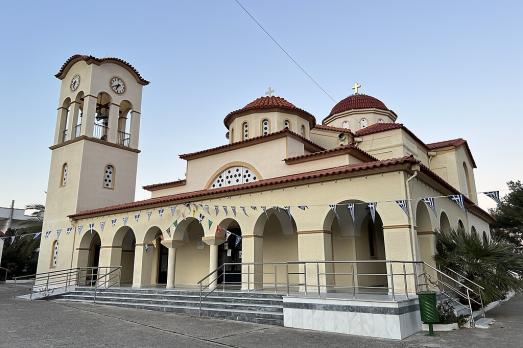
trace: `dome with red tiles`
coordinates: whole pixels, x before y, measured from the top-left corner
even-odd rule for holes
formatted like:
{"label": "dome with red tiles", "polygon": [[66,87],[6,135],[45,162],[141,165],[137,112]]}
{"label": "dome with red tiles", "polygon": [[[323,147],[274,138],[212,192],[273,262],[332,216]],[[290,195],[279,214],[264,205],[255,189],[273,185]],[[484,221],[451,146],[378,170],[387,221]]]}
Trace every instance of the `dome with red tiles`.
{"label": "dome with red tiles", "polygon": [[228,126],[234,118],[248,114],[260,111],[270,112],[271,111],[280,111],[293,113],[307,120],[310,123],[311,129],[316,123],[315,117],[306,111],[297,107],[282,97],[274,96],[264,96],[258,98],[247,104],[242,108],[231,112],[225,117],[224,122],[225,126]]}
{"label": "dome with red tiles", "polygon": [[354,94],[342,100],[335,105],[332,109],[330,113],[327,117],[347,111],[351,110],[360,109],[369,109],[371,108],[384,110],[389,111],[389,110],[383,102],[376,98],[368,95],[362,94]]}

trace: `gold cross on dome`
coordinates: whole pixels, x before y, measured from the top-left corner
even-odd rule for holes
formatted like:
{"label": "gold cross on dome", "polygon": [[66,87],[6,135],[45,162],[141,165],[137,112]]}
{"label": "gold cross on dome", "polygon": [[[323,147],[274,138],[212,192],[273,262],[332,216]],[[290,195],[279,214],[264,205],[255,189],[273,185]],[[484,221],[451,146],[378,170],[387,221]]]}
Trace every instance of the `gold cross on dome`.
{"label": "gold cross on dome", "polygon": [[354,94],[359,94],[359,88],[361,88],[361,85],[357,83],[359,82],[355,82],[353,85],[352,89],[354,90]]}
{"label": "gold cross on dome", "polygon": [[275,92],[274,89],[273,89],[269,86],[266,92],[265,91],[265,95],[271,97],[269,96],[273,96],[274,92]]}

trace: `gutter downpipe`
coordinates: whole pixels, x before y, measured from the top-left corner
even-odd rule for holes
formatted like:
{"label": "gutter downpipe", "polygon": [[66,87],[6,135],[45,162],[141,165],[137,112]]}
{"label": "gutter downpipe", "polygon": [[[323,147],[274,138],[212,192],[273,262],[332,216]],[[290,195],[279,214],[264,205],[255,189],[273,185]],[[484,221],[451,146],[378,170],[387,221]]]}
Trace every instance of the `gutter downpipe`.
{"label": "gutter downpipe", "polygon": [[[414,172],[406,181],[405,183],[409,214],[410,235],[411,245],[411,249],[412,257],[413,261],[418,261],[418,252],[415,227],[414,226],[414,220],[410,187],[410,181],[416,178],[419,172],[420,168],[419,164],[415,164],[411,168]],[[415,284],[415,288],[418,289],[418,278],[416,275],[414,278]],[[417,271],[416,264],[414,264],[413,269],[414,272],[417,276]]]}

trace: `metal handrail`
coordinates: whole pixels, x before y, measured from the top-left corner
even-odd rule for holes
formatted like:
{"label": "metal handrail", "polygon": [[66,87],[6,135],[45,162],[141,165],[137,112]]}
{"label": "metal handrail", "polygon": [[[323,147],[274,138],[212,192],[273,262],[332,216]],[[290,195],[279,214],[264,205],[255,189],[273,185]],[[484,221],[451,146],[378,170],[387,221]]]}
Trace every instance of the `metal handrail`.
{"label": "metal handrail", "polygon": [[480,285],[469,279],[462,274],[456,271],[455,271],[448,267],[445,267],[445,269],[457,275],[461,278],[462,278],[468,282],[478,287],[479,289],[484,290],[484,289],[485,288]]}
{"label": "metal handrail", "polygon": [[[11,272],[9,269],[2,267],[0,267],[0,270],[3,271],[4,271],[4,278],[3,282],[6,282],[7,280],[7,274]],[[1,279],[0,277],[0,281],[2,281]]]}
{"label": "metal handrail", "polygon": [[[95,284],[93,291],[93,302],[96,303],[97,290],[103,287],[104,288],[109,288],[116,284],[120,284],[121,272],[122,266],[118,266],[116,267],[112,267],[114,268],[97,279],[97,284]],[[118,272],[117,277],[117,281],[111,284],[111,274]],[[103,282],[100,280],[104,279],[104,281]],[[109,286],[106,285],[109,284]]]}

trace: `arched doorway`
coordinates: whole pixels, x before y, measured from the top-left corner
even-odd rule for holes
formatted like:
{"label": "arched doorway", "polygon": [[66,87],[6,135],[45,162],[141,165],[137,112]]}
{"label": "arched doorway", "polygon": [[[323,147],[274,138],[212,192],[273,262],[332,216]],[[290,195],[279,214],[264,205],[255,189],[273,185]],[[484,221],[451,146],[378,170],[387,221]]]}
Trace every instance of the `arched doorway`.
{"label": "arched doorway", "polygon": [[415,220],[418,244],[418,256],[420,260],[425,262],[430,265],[435,266],[434,256],[436,251],[435,244],[435,234],[430,217],[430,213],[426,204],[421,201],[419,201],[416,210],[416,220]]}
{"label": "arched doorway", "polygon": [[78,250],[78,257],[77,266],[81,269],[80,274],[80,282],[84,282],[88,286],[92,286],[96,284],[96,280],[98,276],[98,271],[101,243],[99,234],[95,230],[91,231],[85,232],[80,242]]}
{"label": "arched doorway", "polygon": [[446,213],[444,212],[442,212],[440,216],[440,232],[445,233],[449,233],[451,230],[450,222]]}
{"label": "arched doorway", "polygon": [[167,276],[167,271],[168,251],[166,247],[162,245],[161,241],[163,240],[162,230],[155,226],[150,228],[146,233],[143,242],[143,253],[141,269],[141,285],[155,285],[166,284]]}
{"label": "arched doorway", "polygon": [[180,222],[175,231],[173,237],[174,240],[183,241],[180,246],[176,247],[175,270],[175,287],[195,287],[198,281],[209,273],[209,261],[210,247],[202,241],[204,234],[203,228],[197,218],[189,217]]}
{"label": "arched doorway", "polygon": [[460,218],[458,221],[458,230],[460,230],[464,232],[465,231],[465,227],[464,224]]}
{"label": "arched doorway", "polygon": [[[286,210],[276,207],[272,207],[260,215],[255,224],[254,231],[254,235],[264,237],[258,242],[262,243],[262,250],[263,270],[259,270],[263,275],[262,285],[272,288],[282,286],[286,283],[287,271],[287,266],[281,263],[298,260],[298,247],[297,228],[294,219]],[[301,281],[291,274],[304,271],[297,265],[288,265],[288,271],[291,275],[289,279],[289,284],[297,284]],[[259,287],[258,283],[253,285]]]}
{"label": "arched doorway", "polygon": [[[332,251],[332,261],[352,261],[385,260],[385,253],[383,225],[380,215],[377,210],[373,221],[367,202],[348,200],[339,203],[329,211],[324,222],[324,230],[331,231]],[[385,263],[334,263],[333,268],[334,278],[327,281],[335,291],[351,291],[357,286],[359,292],[374,292],[378,288],[387,289],[387,269]],[[351,215],[348,204],[354,204],[354,221]]]}
{"label": "arched doorway", "polygon": [[219,272],[218,277],[218,285],[224,282],[227,284],[231,284],[235,287],[241,287],[242,255],[242,234],[241,229],[237,221],[231,218],[229,218],[222,221],[218,226],[218,231],[226,242],[224,242],[218,246],[218,268],[224,264],[232,264],[225,267],[225,273],[222,277],[222,271]]}
{"label": "arched doorway", "polygon": [[112,246],[113,248],[111,258],[111,266],[121,266],[120,277],[120,284],[125,285],[132,284],[134,275],[134,266],[136,243],[135,235],[132,229],[128,226],[124,226],[117,231],[114,237]]}

